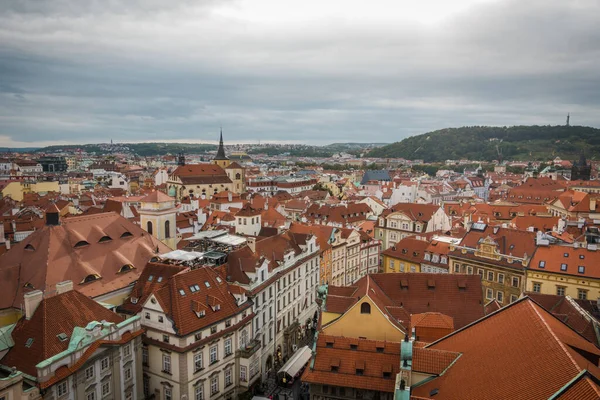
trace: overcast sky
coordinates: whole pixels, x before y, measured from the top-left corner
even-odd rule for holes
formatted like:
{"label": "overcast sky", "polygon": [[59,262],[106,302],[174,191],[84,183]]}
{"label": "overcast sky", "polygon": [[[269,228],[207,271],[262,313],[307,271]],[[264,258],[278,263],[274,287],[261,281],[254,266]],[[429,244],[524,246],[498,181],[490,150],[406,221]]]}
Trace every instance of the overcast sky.
{"label": "overcast sky", "polygon": [[600,127],[600,0],[305,0],[293,2],[284,0],[3,0],[0,4],[0,146],[20,147],[65,143],[164,141],[215,141],[222,124],[226,142],[286,141],[319,144],[335,142],[391,142],[435,129],[472,125],[562,124],[570,111],[572,124]]}

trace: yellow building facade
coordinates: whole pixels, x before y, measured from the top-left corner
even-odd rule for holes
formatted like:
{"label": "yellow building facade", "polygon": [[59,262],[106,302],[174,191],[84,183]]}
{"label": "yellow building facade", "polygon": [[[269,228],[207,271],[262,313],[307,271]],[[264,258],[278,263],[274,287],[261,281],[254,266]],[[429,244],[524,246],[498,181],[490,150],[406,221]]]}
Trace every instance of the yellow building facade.
{"label": "yellow building facade", "polygon": [[[322,319],[323,333],[327,335],[360,338],[365,338],[370,340],[393,341],[400,342],[405,334],[399,328],[391,323],[387,315],[381,310],[377,306],[373,300],[367,295],[363,297],[343,314],[326,311],[328,305],[325,305],[325,310],[322,314]],[[368,314],[365,310],[369,310]]]}

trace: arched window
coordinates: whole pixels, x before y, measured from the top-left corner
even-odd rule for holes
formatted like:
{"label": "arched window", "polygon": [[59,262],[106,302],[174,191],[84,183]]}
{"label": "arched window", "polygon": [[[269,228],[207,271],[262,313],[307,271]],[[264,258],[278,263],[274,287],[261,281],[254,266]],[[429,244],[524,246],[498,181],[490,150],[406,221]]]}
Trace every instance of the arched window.
{"label": "arched window", "polygon": [[149,234],[153,234],[153,226],[151,221],[148,221],[147,224],[147,231]]}
{"label": "arched window", "polygon": [[170,221],[166,220],[164,225],[165,227],[165,238],[170,238]]}
{"label": "arched window", "polygon": [[369,303],[365,302],[364,301],[361,305],[361,314],[370,314],[371,312],[371,307]]}

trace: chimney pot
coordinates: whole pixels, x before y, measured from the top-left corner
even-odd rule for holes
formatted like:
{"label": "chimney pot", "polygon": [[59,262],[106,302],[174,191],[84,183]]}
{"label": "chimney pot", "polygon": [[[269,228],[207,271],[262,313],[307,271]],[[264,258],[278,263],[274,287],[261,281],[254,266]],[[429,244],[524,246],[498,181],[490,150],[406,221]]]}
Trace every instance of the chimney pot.
{"label": "chimney pot", "polygon": [[27,320],[31,319],[35,311],[43,299],[43,292],[39,290],[35,290],[24,295],[25,311],[25,316]]}

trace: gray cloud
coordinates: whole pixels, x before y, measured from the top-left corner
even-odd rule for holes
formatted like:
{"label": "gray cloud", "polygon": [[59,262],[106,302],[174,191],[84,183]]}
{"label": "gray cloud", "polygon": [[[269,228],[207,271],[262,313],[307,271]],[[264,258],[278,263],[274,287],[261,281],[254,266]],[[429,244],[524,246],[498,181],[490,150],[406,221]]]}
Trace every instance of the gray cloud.
{"label": "gray cloud", "polygon": [[221,12],[224,4],[235,9],[243,3],[176,1],[86,1],[63,0],[47,2],[10,1],[2,4],[6,11],[0,14],[0,146],[22,143],[73,142],[99,142],[111,137],[120,141],[163,140],[213,140],[220,124],[224,126],[227,141],[288,140],[316,143],[339,141],[395,141],[407,136],[450,126],[474,125],[559,124],[570,111],[573,123],[600,127],[600,72],[600,3],[593,1],[530,1],[500,0],[474,5],[455,15],[430,25],[401,18],[401,10],[390,10],[390,18],[366,18],[360,21],[316,15],[305,20],[259,22]]}

